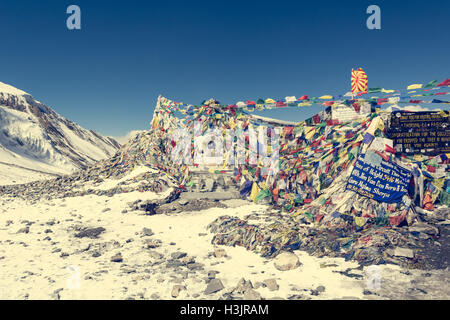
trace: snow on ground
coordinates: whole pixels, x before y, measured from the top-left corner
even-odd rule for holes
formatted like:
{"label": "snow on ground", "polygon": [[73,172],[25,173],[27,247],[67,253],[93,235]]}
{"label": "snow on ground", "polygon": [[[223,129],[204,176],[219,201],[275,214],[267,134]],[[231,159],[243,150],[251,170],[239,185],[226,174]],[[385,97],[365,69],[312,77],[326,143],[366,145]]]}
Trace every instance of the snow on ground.
{"label": "snow on ground", "polygon": [[[86,183],[81,184],[74,189],[74,191],[85,191],[89,189],[98,190],[109,190],[114,188],[118,186],[122,182],[126,182],[124,181],[130,180],[142,174],[147,172],[151,173],[155,173],[158,171],[146,166],[137,166],[125,176],[119,179],[105,179],[103,182],[97,183],[91,181]],[[139,185],[142,181],[137,182],[126,185],[130,188]]]}
{"label": "snow on ground", "polygon": [[56,177],[53,175],[47,174],[16,167],[17,166],[12,166],[8,164],[0,163],[0,186],[5,185],[9,185],[27,183],[34,181],[41,180],[50,179]]}
{"label": "snow on ground", "polygon": [[[273,291],[261,287],[256,290],[266,299],[278,297],[286,299],[294,295],[315,299],[339,299],[343,298],[362,299],[449,299],[447,272],[437,271],[427,272],[415,270],[406,271],[394,266],[383,266],[376,270],[380,285],[373,287],[373,272],[359,269],[355,262],[346,262],[340,258],[315,258],[302,251],[295,251],[302,264],[299,268],[288,271],[279,271],[274,267],[273,260],[264,258],[240,247],[219,246],[226,251],[226,257],[219,258],[209,255],[216,248],[211,243],[212,236],[205,227],[219,216],[226,215],[242,217],[252,212],[267,210],[263,205],[248,204],[237,208],[212,208],[197,212],[188,212],[148,216],[139,211],[121,212],[125,209],[129,210],[127,203],[140,199],[144,201],[164,198],[170,193],[170,188],[163,193],[141,192],[122,193],[113,197],[92,195],[54,200],[45,200],[32,204],[23,200],[0,197],[0,299],[124,299],[128,298],[145,299],[173,299],[171,293],[174,285],[184,285],[187,289],[180,292],[178,299],[217,299],[234,288],[242,277],[255,284],[266,279],[276,279],[280,289]],[[177,271],[164,265],[175,251],[187,252],[188,257],[195,257],[195,262],[204,264],[204,271],[197,270],[190,273]],[[222,281],[225,289],[210,295],[204,295],[206,274],[211,270],[219,271],[216,277]],[[102,227],[107,230],[96,239],[74,237],[80,228]],[[160,239],[160,248],[148,249],[145,244],[147,239]],[[110,258],[120,252],[123,258],[123,262],[112,262]],[[325,291],[317,296],[311,292],[319,286],[325,286]],[[155,235],[147,236],[142,234],[143,227],[151,229]],[[28,233],[18,232],[26,226],[30,227]],[[130,174],[137,175],[144,169],[137,169]],[[368,290],[376,294],[364,295],[364,290]],[[96,250],[102,254],[97,257],[92,256]],[[337,273],[348,271],[347,275]]]}

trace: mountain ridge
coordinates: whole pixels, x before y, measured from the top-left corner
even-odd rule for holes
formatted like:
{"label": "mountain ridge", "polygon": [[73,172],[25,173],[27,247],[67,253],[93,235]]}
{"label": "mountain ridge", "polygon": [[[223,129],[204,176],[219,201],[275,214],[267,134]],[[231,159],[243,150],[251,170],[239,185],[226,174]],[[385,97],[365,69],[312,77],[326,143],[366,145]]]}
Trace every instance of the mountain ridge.
{"label": "mountain ridge", "polygon": [[120,148],[120,144],[113,138],[104,136],[92,130],[85,129],[76,123],[62,116],[43,103],[35,99],[26,92],[4,83],[0,82],[0,161],[52,174],[65,174],[84,169],[98,161],[112,156]]}

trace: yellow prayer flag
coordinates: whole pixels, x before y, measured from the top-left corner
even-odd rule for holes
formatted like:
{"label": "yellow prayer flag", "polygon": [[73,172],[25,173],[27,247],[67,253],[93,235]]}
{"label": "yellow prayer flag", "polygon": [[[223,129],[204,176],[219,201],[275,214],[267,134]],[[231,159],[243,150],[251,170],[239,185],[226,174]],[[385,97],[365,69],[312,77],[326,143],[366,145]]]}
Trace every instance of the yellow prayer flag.
{"label": "yellow prayer flag", "polygon": [[413,85],[409,85],[407,88],[407,90],[419,89],[422,88],[422,84],[411,84]]}
{"label": "yellow prayer flag", "polygon": [[252,189],[250,196],[250,198],[254,203],[255,201],[255,199],[259,192],[260,192],[260,188],[258,186],[256,182],[253,182]]}
{"label": "yellow prayer flag", "polygon": [[367,219],[362,217],[354,217],[355,224],[359,227],[363,226],[366,222]]}

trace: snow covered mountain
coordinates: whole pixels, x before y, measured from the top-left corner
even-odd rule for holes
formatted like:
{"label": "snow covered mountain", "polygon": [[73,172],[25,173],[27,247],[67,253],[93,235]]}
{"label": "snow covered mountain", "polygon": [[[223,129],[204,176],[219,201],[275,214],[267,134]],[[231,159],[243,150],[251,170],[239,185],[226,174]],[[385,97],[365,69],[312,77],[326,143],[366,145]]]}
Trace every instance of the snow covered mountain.
{"label": "snow covered mountain", "polygon": [[[26,175],[23,170],[29,174],[66,174],[86,167],[99,160],[112,156],[120,146],[118,142],[110,137],[105,137],[91,130],[87,130],[60,115],[42,103],[34,99],[30,94],[6,84],[0,82],[0,185],[14,178],[14,171],[20,176]],[[13,182],[18,183],[24,180],[19,177]],[[10,174],[5,173],[6,166]]]}

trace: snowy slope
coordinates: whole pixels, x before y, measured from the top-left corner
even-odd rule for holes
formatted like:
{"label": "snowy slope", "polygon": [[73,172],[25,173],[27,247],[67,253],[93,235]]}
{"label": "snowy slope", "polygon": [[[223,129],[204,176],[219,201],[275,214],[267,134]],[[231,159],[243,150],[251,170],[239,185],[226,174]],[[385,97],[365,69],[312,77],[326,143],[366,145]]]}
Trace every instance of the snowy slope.
{"label": "snowy slope", "polygon": [[[21,167],[49,173],[65,174],[84,168],[99,160],[112,156],[120,146],[115,140],[109,137],[104,137],[93,131],[87,130],[58,114],[42,103],[36,100],[26,92],[0,82],[0,163],[7,164],[13,164]],[[10,172],[7,177],[14,180]],[[23,179],[17,179],[19,183]]]}

